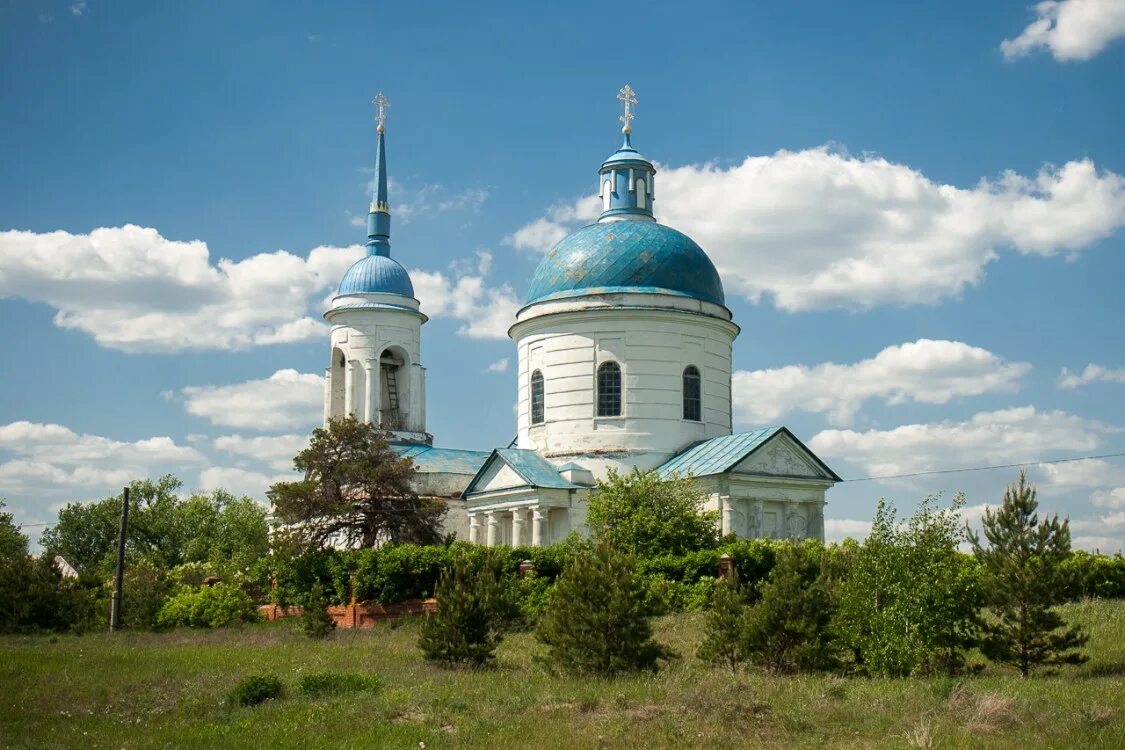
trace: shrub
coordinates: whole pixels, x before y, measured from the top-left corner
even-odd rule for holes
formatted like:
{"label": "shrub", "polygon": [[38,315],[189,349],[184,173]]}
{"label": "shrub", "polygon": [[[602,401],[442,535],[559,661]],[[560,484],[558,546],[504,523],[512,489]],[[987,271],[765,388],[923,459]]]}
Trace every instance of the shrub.
{"label": "shrub", "polygon": [[536,623],[548,608],[553,588],[553,584],[549,579],[536,575],[517,577],[511,584],[511,594],[514,604],[518,609],[523,623]]}
{"label": "shrub", "polygon": [[283,692],[283,687],[279,678],[274,675],[252,675],[244,678],[231,690],[228,697],[231,703],[242,707],[257,705],[269,700],[274,700],[280,698]]}
{"label": "shrub", "polygon": [[711,600],[714,590],[714,577],[702,578],[691,583],[668,579],[659,575],[640,576],[645,608],[651,614],[658,615],[706,609],[711,606]]}
{"label": "shrub", "polygon": [[467,665],[480,667],[491,661],[504,632],[518,616],[501,571],[501,559],[497,556],[491,557],[484,566],[474,572],[468,558],[460,555],[442,576],[437,587],[437,611],[426,616],[422,624],[419,645],[426,659],[449,666]]}
{"label": "shrub", "polygon": [[252,600],[236,584],[220,583],[213,586],[196,589],[182,587],[166,600],[157,617],[158,626],[173,627],[178,626],[214,628],[237,623],[254,621],[258,618]]}
{"label": "shrub", "polygon": [[747,612],[744,622],[742,648],[747,657],[765,666],[772,672],[794,672],[827,667],[831,662],[831,647],[828,628],[832,616],[833,602],[826,585],[817,572],[819,568],[815,549],[790,544],[780,549],[776,564],[766,581],[760,588],[758,600]]}
{"label": "shrub", "polygon": [[308,697],[315,698],[340,695],[361,692],[373,692],[380,689],[382,685],[381,680],[375,676],[356,673],[347,673],[324,671],[304,675],[299,679],[298,686],[301,692]]}
{"label": "shrub", "polygon": [[697,653],[701,660],[714,664],[722,664],[735,671],[744,657],[744,650],[742,645],[745,615],[746,611],[744,589],[740,586],[736,574],[729,577],[724,577],[713,584],[714,592],[712,605],[704,625],[704,639]]}
{"label": "shrub", "polygon": [[[122,626],[132,629],[152,630],[158,628],[158,616],[168,594],[173,588],[173,583],[165,570],[146,562],[142,562],[136,565],[126,567],[123,584],[122,609]],[[107,591],[112,592],[112,582],[107,582]]]}
{"label": "shrub", "polygon": [[652,630],[644,600],[644,591],[631,556],[616,551],[604,540],[596,549],[580,552],[571,558],[556,584],[549,606],[537,629],[537,638],[549,647],[547,663],[567,672],[608,676],[628,671],[657,669],[659,660],[673,657],[671,651],[652,639]]}
{"label": "shrub", "polygon": [[321,584],[316,582],[304,601],[301,616],[301,629],[308,637],[319,639],[329,636],[337,625],[328,611],[328,603]]}
{"label": "shrub", "polygon": [[605,481],[599,480],[588,502],[587,523],[597,539],[603,540],[624,551],[641,556],[678,555],[702,549],[714,549],[717,545],[717,512],[702,510],[707,496],[691,478],[661,478],[655,471],[643,472],[635,468],[624,477],[611,469]]}

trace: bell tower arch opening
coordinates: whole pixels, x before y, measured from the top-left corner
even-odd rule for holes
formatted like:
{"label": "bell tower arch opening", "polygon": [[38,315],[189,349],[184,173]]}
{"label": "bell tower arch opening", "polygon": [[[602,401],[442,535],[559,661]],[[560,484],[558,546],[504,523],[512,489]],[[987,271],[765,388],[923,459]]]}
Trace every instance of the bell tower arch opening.
{"label": "bell tower arch opening", "polygon": [[383,430],[394,431],[407,429],[410,397],[410,363],[408,354],[401,347],[388,347],[379,356],[380,384],[380,396],[379,425]]}

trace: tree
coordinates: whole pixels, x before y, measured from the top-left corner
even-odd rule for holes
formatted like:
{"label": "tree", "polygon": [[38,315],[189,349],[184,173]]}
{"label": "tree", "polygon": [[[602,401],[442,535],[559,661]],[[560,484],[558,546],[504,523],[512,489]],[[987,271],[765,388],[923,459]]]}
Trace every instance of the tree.
{"label": "tree", "polygon": [[820,572],[819,556],[823,554],[822,548],[788,543],[779,551],[775,566],[760,587],[759,598],[746,614],[742,646],[747,657],[765,666],[774,673],[805,671],[829,666],[832,661],[832,649],[829,628],[834,606],[831,594]]}
{"label": "tree", "polygon": [[426,659],[449,666],[465,665],[479,667],[491,662],[504,633],[519,614],[502,571],[502,559],[496,554],[488,554],[481,565],[474,569],[468,556],[463,554],[457,556],[439,579],[436,592],[437,611],[426,616],[422,623],[419,645]]}
{"label": "tree", "polygon": [[628,474],[623,476],[611,468],[605,481],[600,479],[588,503],[587,523],[597,538],[607,541],[619,549],[639,556],[674,555],[716,547],[718,542],[717,512],[702,510],[706,496],[691,478],[674,477],[663,480],[655,471],[643,472],[635,468]]}
{"label": "tree", "polygon": [[25,558],[28,553],[28,537],[22,533],[21,527],[15,524],[13,514],[3,510],[6,505],[5,500],[0,500],[0,562]]}
{"label": "tree", "polygon": [[337,625],[328,611],[328,602],[321,583],[317,581],[310,590],[303,603],[301,615],[301,627],[303,632],[311,638],[319,639],[327,637]]}
{"label": "tree", "polygon": [[556,584],[548,608],[537,629],[537,639],[548,646],[548,663],[567,672],[607,676],[629,671],[657,669],[659,660],[672,658],[673,652],[653,640],[649,614],[645,609],[643,587],[636,573],[633,556],[615,550],[608,542],[603,540],[593,549],[578,552],[568,563]]}
{"label": "tree", "polygon": [[858,552],[841,587],[838,609],[832,626],[841,644],[850,649],[859,668],[871,675],[896,676],[937,670],[956,671],[963,664],[965,651],[976,643],[980,625],[981,593],[968,561],[956,548],[966,537],[958,512],[965,500],[959,494],[948,509],[938,509],[936,496],[924,497],[913,517],[904,525],[897,523],[894,508],[880,500],[869,536]]}
{"label": "tree", "polygon": [[1052,606],[1062,602],[1065,595],[1063,564],[1070,555],[1070,536],[1068,520],[1059,521],[1057,515],[1039,520],[1036,488],[1027,482],[1025,472],[1021,471],[1018,481],[1005,490],[1001,507],[995,511],[987,508],[982,521],[983,533],[990,546],[983,546],[978,535],[970,532],[969,536],[975,556],[983,568],[988,602],[993,616],[981,649],[989,658],[1016,666],[1026,678],[1036,666],[1083,663],[1088,658],[1077,650],[1086,644],[1088,636],[1077,626],[1066,628],[1064,620]]}
{"label": "tree", "polygon": [[709,663],[726,665],[733,673],[744,659],[744,650],[742,646],[744,623],[746,611],[744,588],[738,583],[737,575],[733,570],[730,575],[717,580],[711,608],[704,625],[704,639],[697,653],[699,659]]}
{"label": "tree", "polygon": [[381,541],[433,544],[441,541],[441,522],[445,512],[444,503],[417,497],[412,488],[413,464],[409,458],[401,459],[374,425],[348,418],[330,421],[327,427],[314,429],[309,446],[294,457],[294,467],[305,474],[303,481],[275,483],[268,492],[276,516],[283,523],[291,525],[290,530],[301,543],[319,547],[336,540],[350,546],[370,547]]}

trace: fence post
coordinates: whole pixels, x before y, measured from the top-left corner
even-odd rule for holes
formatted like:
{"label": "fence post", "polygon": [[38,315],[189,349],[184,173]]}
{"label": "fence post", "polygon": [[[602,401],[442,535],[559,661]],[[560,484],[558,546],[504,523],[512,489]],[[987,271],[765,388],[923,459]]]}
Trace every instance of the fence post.
{"label": "fence post", "polygon": [[123,500],[118,539],[114,589],[111,601],[111,609],[109,626],[111,633],[121,628],[122,595],[126,540],[130,495],[130,487],[123,487]]}

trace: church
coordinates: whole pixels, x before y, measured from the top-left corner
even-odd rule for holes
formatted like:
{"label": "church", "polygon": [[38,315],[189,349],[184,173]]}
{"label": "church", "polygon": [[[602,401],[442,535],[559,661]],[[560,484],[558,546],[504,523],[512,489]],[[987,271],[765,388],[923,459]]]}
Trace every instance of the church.
{"label": "church", "polygon": [[631,144],[636,95],[628,85],[618,95],[623,104],[623,144],[598,167],[599,219],[564,238],[544,256],[529,282],[526,300],[508,329],[518,354],[516,438],[509,446],[483,451],[440,448],[426,430],[425,389],[421,328],[426,321],[407,270],[391,256],[385,132],[387,99],[379,95],[374,199],[368,213],[366,255],[346,271],[324,317],[331,326],[330,362],[325,379],[324,420],[351,415],[386,430],[397,453],[414,461],[416,492],[447,502],[446,530],[474,543],[489,545],[548,545],[585,530],[586,502],[596,483],[610,471],[653,470],[662,476],[690,477],[707,495],[706,509],[719,511],[722,535],[823,540],[825,492],[840,478],[783,425],[733,433],[732,404],[732,348],[740,329],[726,305],[722,279],[704,250],[685,234],[655,221],[655,166]]}

